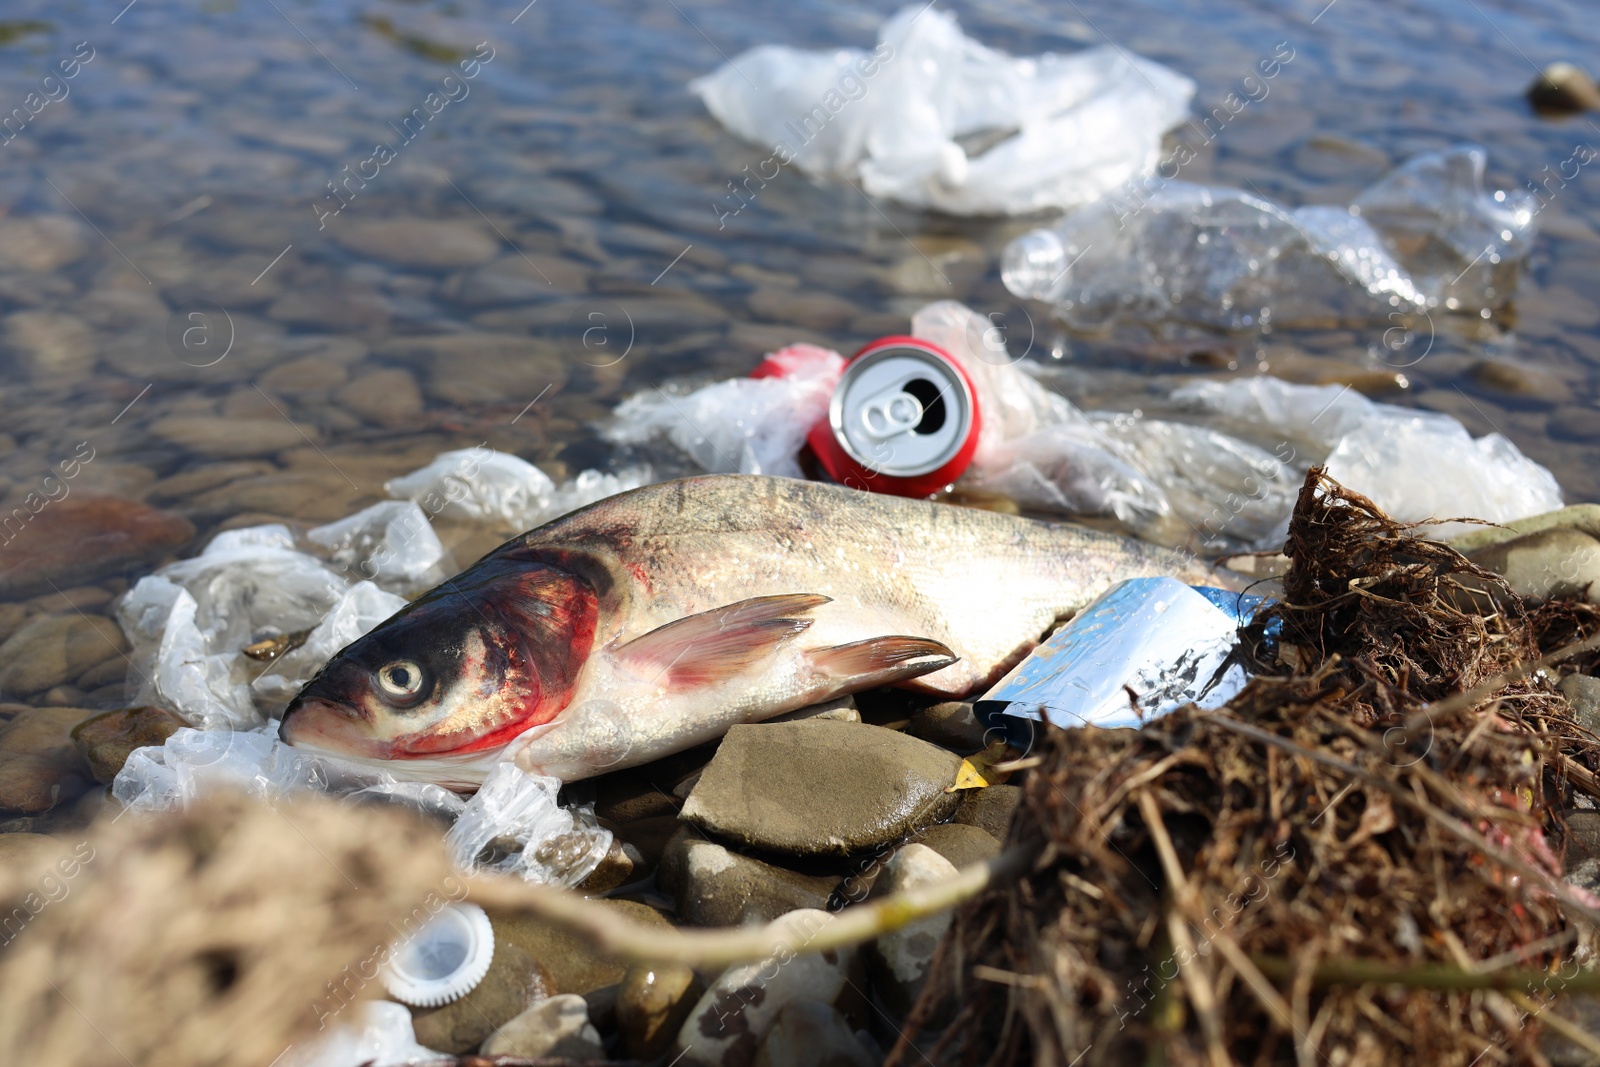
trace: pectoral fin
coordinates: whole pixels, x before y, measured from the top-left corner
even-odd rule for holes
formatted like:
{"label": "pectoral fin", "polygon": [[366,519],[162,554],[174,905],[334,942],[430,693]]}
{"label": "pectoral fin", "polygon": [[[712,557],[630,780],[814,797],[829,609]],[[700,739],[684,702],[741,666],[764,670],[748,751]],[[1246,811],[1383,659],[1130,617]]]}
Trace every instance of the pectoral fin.
{"label": "pectoral fin", "polygon": [[786,641],[807,629],[814,622],[804,614],[832,599],[818,594],[786,594],[753,598],[670,622],[621,646],[616,653],[628,668],[675,689],[717,682],[743,672]]}
{"label": "pectoral fin", "polygon": [[813,667],[820,673],[835,680],[860,682],[855,688],[891,684],[933,672],[955,663],[959,657],[944,644],[930,639],[905,636],[884,636],[807,652]]}

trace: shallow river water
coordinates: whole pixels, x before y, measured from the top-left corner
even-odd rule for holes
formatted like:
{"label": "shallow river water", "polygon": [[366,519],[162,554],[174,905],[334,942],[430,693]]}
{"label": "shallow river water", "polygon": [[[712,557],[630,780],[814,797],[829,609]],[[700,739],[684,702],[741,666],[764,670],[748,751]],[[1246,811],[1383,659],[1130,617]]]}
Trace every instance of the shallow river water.
{"label": "shallow river water", "polygon": [[[202,540],[215,529],[277,519],[326,522],[383,498],[382,484],[447,450],[485,443],[530,459],[557,478],[623,461],[593,428],[623,396],[670,379],[739,375],[780,344],[811,339],[849,353],[933,299],[954,298],[1003,317],[1012,354],[1059,365],[1057,381],[1082,407],[1135,409],[1179,377],[1268,371],[1301,381],[1347,381],[1386,400],[1451,412],[1477,434],[1498,430],[1556,473],[1570,501],[1600,499],[1600,178],[1570,162],[1600,138],[1594,119],[1535,117],[1521,94],[1545,63],[1600,58],[1600,25],[1580,2],[1261,2],[965,2],[948,7],[973,37],[1019,55],[1114,41],[1195,78],[1197,116],[1217,107],[1265,57],[1291,55],[1269,88],[1218,130],[1178,129],[1197,156],[1182,177],[1252,188],[1287,204],[1342,203],[1410,154],[1466,140],[1486,146],[1498,185],[1541,189],[1540,233],[1512,307],[1490,322],[1405,331],[1320,329],[1256,339],[1069,337],[1001,287],[996,260],[1005,241],[1039,220],[958,220],[871,201],[852,184],[818,185],[787,169],[746,201],[729,200],[729,184],[770,154],[720,129],[685,84],[756,43],[868,46],[893,4],[567,3],[230,0],[57,3],[17,0],[0,30],[0,114],[12,115],[0,140],[0,510],[9,513],[71,463],[71,493],[116,493],[187,517]],[[57,569],[50,583],[81,611],[104,612],[127,578],[99,576],[92,542],[33,547],[84,559]],[[29,702],[115,704],[117,684],[104,672]],[[30,530],[5,534],[0,569],[13,568]],[[55,600],[4,616],[9,631],[29,612],[67,607]],[[417,109],[444,91],[452,98],[435,114]]]}

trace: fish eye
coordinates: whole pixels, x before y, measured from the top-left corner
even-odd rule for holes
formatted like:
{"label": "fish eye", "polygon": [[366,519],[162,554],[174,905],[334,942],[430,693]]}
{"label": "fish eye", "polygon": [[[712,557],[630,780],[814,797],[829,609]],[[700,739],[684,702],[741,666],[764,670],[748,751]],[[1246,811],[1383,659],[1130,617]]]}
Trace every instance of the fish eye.
{"label": "fish eye", "polygon": [[389,662],[376,672],[378,684],[385,695],[397,701],[404,702],[414,699],[420,695],[424,686],[425,676],[422,668],[414,662],[405,660]]}

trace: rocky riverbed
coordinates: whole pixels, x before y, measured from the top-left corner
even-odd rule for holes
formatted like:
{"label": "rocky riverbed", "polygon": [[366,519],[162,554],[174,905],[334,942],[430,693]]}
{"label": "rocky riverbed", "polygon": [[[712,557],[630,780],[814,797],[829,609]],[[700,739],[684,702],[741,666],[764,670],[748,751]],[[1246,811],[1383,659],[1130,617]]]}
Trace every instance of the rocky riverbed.
{"label": "rocky riverbed", "polygon": [[[959,299],[990,317],[1007,347],[1083,408],[1160,413],[1176,381],[1267,373],[1457,416],[1475,436],[1498,431],[1555,473],[1570,501],[1600,499],[1600,192],[1582,157],[1597,135],[1584,117],[1535,117],[1520,93],[1547,60],[1600,55],[1600,29],[1570,0],[1512,13],[1425,3],[1401,10],[1345,4],[1274,10],[1176,0],[1063,14],[1059,5],[971,3],[957,12],[969,33],[1020,55],[1114,41],[1196,78],[1195,122],[1168,139],[1193,151],[1183,179],[1240,186],[1285,204],[1341,204],[1411,154],[1467,139],[1487,145],[1500,184],[1538,193],[1540,236],[1509,306],[1484,319],[1446,314],[1382,329],[1333,321],[1243,338],[1153,331],[1077,336],[1004,291],[995,264],[1005,242],[1040,220],[952,219],[870,201],[853,185],[747,177],[766,153],[722,131],[684,86],[754,44],[866,45],[884,13],[806,2],[781,15],[714,5],[424,3],[303,7],[207,2],[93,11],[21,0],[0,21],[0,113],[29,115],[0,134],[0,857],[18,860],[72,842],[109,803],[105,786],[132,748],[158,743],[180,724],[170,711],[129,705],[141,682],[114,607],[133,582],[230,529],[280,522],[299,533],[385,499],[384,482],[479,443],[527,458],[555,479],[647,460],[664,476],[687,469],[676,453],[614,450],[598,432],[619,400],[637,391],[746,373],[766,351],[801,340],[851,352],[934,299]],[[1006,785],[948,794],[959,758],[983,747],[969,708],[916,706],[875,694],[797,722],[738,731],[723,744],[573,787],[617,838],[585,889],[640,920],[711,927],[841,906],[993,855],[1016,797]],[[670,1055],[704,1006],[738,994],[735,977],[624,968],[525,921],[501,923],[506,950],[479,994],[418,1020],[418,1037],[435,1048],[527,1051],[532,1034],[560,1036],[541,1052],[565,1057]],[[899,940],[799,969],[762,1009],[764,1041],[730,1054],[772,1064],[871,1059],[893,1039],[875,1005],[904,1006],[934,930],[913,929]],[[449,566],[468,563],[517,530],[439,518]],[[1283,44],[1294,54],[1265,96],[1238,106],[1240,80]],[[450,73],[468,88],[411,135],[397,128]],[[76,64],[60,100],[25,102],[61,63]],[[1549,543],[1522,563],[1534,576],[1569,549]],[[393,160],[362,170],[379,140],[399,145]]]}

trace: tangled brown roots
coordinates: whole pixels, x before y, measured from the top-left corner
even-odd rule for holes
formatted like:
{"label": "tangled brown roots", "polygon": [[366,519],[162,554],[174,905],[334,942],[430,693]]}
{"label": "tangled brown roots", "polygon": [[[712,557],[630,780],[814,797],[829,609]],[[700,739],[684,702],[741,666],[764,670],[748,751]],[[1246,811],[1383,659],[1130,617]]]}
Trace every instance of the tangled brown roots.
{"label": "tangled brown roots", "polygon": [[[1574,917],[1600,918],[1595,898],[1562,882],[1554,849],[1575,780],[1594,788],[1593,743],[1544,673],[1494,686],[1492,699],[1464,700],[1459,694],[1600,627],[1591,607],[1521,602],[1493,575],[1312,471],[1291,522],[1284,596],[1248,632],[1259,676],[1221,712],[1183,709],[1139,731],[1051,731],[1037,750],[1011,840],[1044,847],[1030,877],[990,891],[959,913],[908,1026],[908,1040],[938,1064],[1394,1064],[1538,1063],[1541,1026],[1569,1026],[1537,1014],[1558,994],[1591,982],[1572,962],[1582,936]],[[892,1060],[921,1059],[901,1046]]]}

